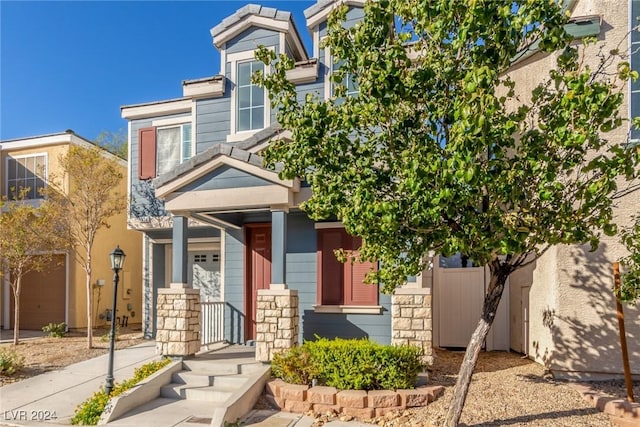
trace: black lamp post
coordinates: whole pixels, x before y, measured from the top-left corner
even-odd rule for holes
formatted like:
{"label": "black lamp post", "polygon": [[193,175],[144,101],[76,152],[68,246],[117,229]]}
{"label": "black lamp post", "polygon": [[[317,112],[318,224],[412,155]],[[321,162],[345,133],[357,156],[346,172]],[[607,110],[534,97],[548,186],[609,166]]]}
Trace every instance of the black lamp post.
{"label": "black lamp post", "polygon": [[113,307],[111,315],[111,323],[110,342],[108,364],[108,370],[105,385],[105,391],[109,396],[114,386],[113,367],[113,362],[115,343],[115,329],[117,300],[117,290],[119,279],[119,271],[122,269],[126,255],[118,245],[110,254],[111,267],[114,272],[114,280]]}

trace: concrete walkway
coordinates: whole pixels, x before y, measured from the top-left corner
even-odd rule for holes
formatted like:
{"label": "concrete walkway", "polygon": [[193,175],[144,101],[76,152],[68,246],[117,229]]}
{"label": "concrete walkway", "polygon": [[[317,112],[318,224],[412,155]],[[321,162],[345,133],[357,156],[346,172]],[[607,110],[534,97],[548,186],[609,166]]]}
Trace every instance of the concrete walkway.
{"label": "concrete walkway", "polygon": [[[97,391],[104,385],[107,370],[108,354],[71,365],[63,369],[44,373],[0,388],[0,424],[12,426],[39,426],[47,424],[70,424],[70,420],[77,405]],[[121,381],[133,376],[134,369],[150,361],[159,359],[155,352],[155,341],[149,341],[138,345],[119,350],[114,353],[114,373],[115,381]]]}
{"label": "concrete walkway", "polygon": [[[49,372],[11,384],[0,388],[0,426],[23,426],[68,425],[76,407],[104,385],[107,368],[108,355],[101,356],[71,365],[63,369]],[[159,357],[155,352],[155,341],[149,341],[141,344],[116,351],[114,357],[114,375],[116,382],[132,377],[134,369]],[[242,421],[242,426],[265,427],[311,427],[315,419],[299,414],[286,413],[273,410],[252,410]],[[324,425],[330,427],[365,427],[370,425],[357,422],[333,421]],[[162,427],[166,425],[161,418],[155,419],[152,410],[149,415],[151,425]],[[184,419],[188,418],[192,414],[184,413]]]}

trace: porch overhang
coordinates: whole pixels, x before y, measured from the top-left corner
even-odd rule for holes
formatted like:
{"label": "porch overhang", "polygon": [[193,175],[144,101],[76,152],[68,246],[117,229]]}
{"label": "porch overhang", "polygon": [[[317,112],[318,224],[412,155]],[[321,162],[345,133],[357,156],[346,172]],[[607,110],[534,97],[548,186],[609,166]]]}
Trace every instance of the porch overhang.
{"label": "porch overhang", "polygon": [[155,193],[157,198],[165,202],[165,210],[175,215],[187,216],[223,228],[237,228],[238,224],[229,218],[229,214],[263,210],[283,209],[288,210],[297,206],[310,195],[301,187],[299,179],[280,179],[277,172],[263,168],[261,156],[238,148],[226,146],[214,147],[213,154],[206,152],[190,160],[188,165],[183,164],[180,169],[158,178],[154,182],[157,186]]}

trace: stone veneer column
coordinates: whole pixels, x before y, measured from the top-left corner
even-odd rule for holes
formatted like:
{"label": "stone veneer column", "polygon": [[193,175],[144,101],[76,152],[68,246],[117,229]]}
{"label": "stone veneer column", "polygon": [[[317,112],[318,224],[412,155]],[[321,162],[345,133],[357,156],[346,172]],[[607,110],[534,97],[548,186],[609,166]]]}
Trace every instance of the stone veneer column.
{"label": "stone veneer column", "polygon": [[201,346],[200,327],[201,319],[200,290],[191,288],[185,288],[183,284],[171,284],[171,288],[162,288],[158,290],[157,305],[157,319],[156,352],[164,356],[181,357],[191,356],[198,352]]}
{"label": "stone veneer column", "polygon": [[392,298],[392,336],[391,343],[394,345],[414,345],[423,348],[424,352],[424,356],[423,361],[429,364],[433,363],[432,336],[432,297],[430,288],[421,288],[409,285],[396,289]]}
{"label": "stone veneer column", "polygon": [[281,289],[275,289],[273,284],[271,289],[258,290],[257,296],[256,319],[256,361],[269,362],[275,353],[288,349],[298,344],[299,324],[299,308],[298,291],[287,289],[282,285],[278,286]]}

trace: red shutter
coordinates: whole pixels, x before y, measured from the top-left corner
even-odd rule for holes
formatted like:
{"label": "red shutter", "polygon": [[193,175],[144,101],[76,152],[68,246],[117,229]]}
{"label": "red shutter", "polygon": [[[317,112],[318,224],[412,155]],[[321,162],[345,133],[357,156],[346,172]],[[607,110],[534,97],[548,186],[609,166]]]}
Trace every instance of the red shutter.
{"label": "red shutter", "polygon": [[[377,269],[377,264],[369,262],[353,262],[347,261],[344,266],[344,305],[378,305],[378,286],[374,284],[365,284],[364,280],[367,274],[372,270]],[[345,233],[345,239],[349,242],[345,245],[345,249],[349,249],[355,251],[361,246],[362,239],[358,237],[351,237]]]}
{"label": "red shutter", "polygon": [[151,179],[156,177],[156,127],[150,127],[148,128],[139,129],[138,139],[139,149],[139,162],[138,167],[140,180],[144,180]]}
{"label": "red shutter", "polygon": [[343,264],[338,261],[334,253],[334,250],[342,247],[342,231],[339,229],[323,229],[318,231],[318,271],[319,275],[318,280],[319,285],[318,288],[320,294],[319,301],[321,305],[339,305],[343,304],[342,296],[343,294]]}

